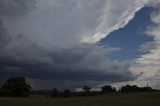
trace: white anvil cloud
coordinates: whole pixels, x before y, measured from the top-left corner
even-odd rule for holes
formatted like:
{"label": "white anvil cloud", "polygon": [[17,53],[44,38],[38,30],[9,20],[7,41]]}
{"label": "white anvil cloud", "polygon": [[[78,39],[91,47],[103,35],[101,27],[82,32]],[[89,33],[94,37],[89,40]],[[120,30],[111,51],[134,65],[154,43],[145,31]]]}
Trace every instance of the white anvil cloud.
{"label": "white anvil cloud", "polygon": [[15,19],[13,22],[13,18],[8,17],[4,19],[10,33],[17,35],[20,33],[22,33],[26,36],[31,40],[40,44],[41,45],[46,46],[50,45],[51,46],[59,46],[63,47],[70,46],[80,43],[84,42],[87,43],[95,43],[106,37],[106,36],[112,32],[121,28],[125,27],[128,23],[130,21],[134,18],[136,12],[138,11],[146,5],[150,0],[91,0],[93,1],[87,0],[37,0],[36,9],[31,13],[24,19]]}

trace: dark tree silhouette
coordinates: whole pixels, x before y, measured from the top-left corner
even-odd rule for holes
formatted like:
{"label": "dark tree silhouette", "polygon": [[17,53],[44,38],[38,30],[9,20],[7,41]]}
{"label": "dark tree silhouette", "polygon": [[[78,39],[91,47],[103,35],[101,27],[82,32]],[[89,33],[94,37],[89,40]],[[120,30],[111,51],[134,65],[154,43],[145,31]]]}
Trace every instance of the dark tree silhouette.
{"label": "dark tree silhouette", "polygon": [[146,86],[148,87],[139,87],[135,85],[131,86],[132,85],[127,85],[122,87],[121,87],[120,91],[123,92],[145,92],[154,91],[154,89],[151,89],[153,88]]}
{"label": "dark tree silhouette", "polygon": [[88,86],[84,86],[83,89],[86,93],[90,92],[91,88]]}
{"label": "dark tree silhouette", "polygon": [[25,78],[23,77],[17,77],[9,79],[8,79],[4,85],[3,85],[1,89],[1,93],[3,93],[2,97],[3,96],[10,96],[21,97],[25,97],[29,96],[30,92],[31,88],[32,89],[30,85],[27,84]]}
{"label": "dark tree silhouette", "polygon": [[132,85],[128,85],[121,87],[120,91],[123,92],[138,92],[139,90],[139,89],[136,85],[130,86]]}
{"label": "dark tree silhouette", "polygon": [[53,98],[57,97],[59,93],[58,89],[56,88],[54,88],[51,93],[50,96]]}
{"label": "dark tree silhouette", "polygon": [[106,85],[101,88],[102,93],[103,93],[116,92],[116,89],[110,85]]}
{"label": "dark tree silhouette", "polygon": [[88,86],[84,86],[83,89],[84,92],[82,92],[83,96],[90,96],[91,92],[90,93],[91,88]]}
{"label": "dark tree silhouette", "polygon": [[63,93],[63,96],[66,97],[70,97],[71,95],[71,91],[69,89],[65,89]]}

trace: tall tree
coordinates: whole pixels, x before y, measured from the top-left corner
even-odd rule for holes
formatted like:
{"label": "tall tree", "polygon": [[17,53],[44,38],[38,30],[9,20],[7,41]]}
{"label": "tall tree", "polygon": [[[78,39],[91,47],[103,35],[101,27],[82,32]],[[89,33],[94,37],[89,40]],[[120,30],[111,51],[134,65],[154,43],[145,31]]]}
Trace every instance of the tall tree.
{"label": "tall tree", "polygon": [[[29,96],[30,92],[31,88],[32,89],[30,85],[26,83],[26,79],[23,77],[14,77],[16,78],[11,78],[7,80],[5,84],[2,86],[1,91],[3,92],[4,90],[4,95],[9,96],[21,97],[25,97]],[[5,94],[6,93],[8,94]]]}

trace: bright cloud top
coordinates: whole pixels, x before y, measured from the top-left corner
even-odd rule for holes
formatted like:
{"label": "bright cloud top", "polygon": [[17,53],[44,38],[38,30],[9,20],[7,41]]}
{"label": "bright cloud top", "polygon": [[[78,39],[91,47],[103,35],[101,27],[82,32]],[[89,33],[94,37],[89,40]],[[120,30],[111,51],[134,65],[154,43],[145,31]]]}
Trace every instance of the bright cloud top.
{"label": "bright cloud top", "polygon": [[[61,47],[74,45],[81,42],[91,43],[95,43],[105,37],[110,33],[114,31],[124,27],[129,21],[133,19],[136,12],[138,11],[147,4],[149,0],[118,0],[120,1],[114,0],[91,0],[93,1],[87,0],[67,0],[69,1],[63,0],[37,0],[36,7],[37,8],[24,19],[13,20],[13,17],[9,17],[6,19],[6,23],[10,32],[15,34],[23,33],[28,37],[35,42],[35,41],[41,44],[42,45],[46,45],[63,46]],[[27,8],[31,8],[30,2],[27,2],[23,9],[25,12]],[[21,12],[22,10],[21,7],[14,4],[17,8],[17,12],[18,16]],[[12,13],[12,11],[7,11],[5,8],[3,12],[8,12],[8,15],[10,12],[10,15],[14,13],[14,9]],[[13,7],[10,2],[10,7],[7,8]],[[28,0],[32,2],[34,1],[32,0]],[[43,41],[43,43],[39,42]]]}

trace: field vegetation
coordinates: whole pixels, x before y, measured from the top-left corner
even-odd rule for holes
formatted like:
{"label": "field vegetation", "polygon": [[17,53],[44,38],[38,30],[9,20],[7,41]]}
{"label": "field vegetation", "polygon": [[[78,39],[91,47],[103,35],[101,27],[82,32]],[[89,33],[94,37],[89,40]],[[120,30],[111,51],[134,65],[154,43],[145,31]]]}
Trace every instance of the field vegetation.
{"label": "field vegetation", "polygon": [[26,98],[4,97],[0,98],[0,106],[160,106],[160,93],[158,92],[151,92],[147,93],[148,92],[144,93],[117,93],[105,94],[97,96],[79,97],[61,98],[46,98],[46,97],[42,95],[43,96],[37,95],[31,95],[30,97]]}

